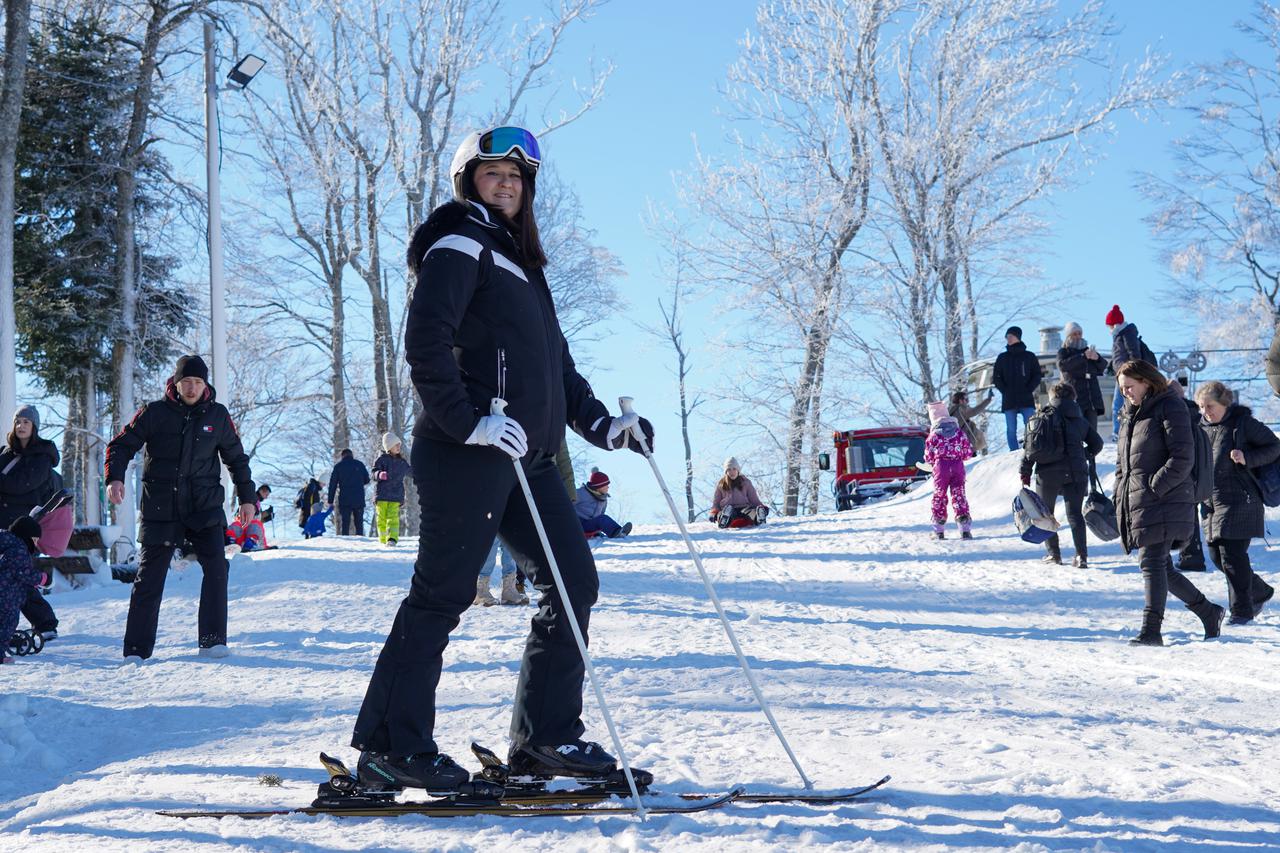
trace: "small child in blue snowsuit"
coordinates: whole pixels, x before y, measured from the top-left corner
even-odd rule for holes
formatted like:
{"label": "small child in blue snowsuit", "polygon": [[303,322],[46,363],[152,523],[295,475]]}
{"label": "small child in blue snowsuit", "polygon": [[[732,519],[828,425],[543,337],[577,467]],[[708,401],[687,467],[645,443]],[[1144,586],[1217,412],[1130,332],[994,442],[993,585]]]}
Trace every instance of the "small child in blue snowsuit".
{"label": "small child in blue snowsuit", "polygon": [[596,469],[585,484],[577,490],[574,506],[585,534],[593,535],[602,534],[610,538],[626,537],[631,531],[633,525],[629,522],[621,525],[606,513],[609,494],[610,479],[606,475]]}
{"label": "small child in blue snowsuit", "polygon": [[304,538],[310,538],[322,536],[325,532],[325,523],[327,519],[333,512],[333,507],[325,510],[318,503],[312,506],[312,513],[303,529]]}
{"label": "small child in blue snowsuit", "polygon": [[33,518],[24,515],[15,520],[8,530],[0,529],[0,641],[6,645],[0,647],[0,662],[11,663],[12,659],[5,657],[3,651],[16,630],[22,605],[26,601],[29,589],[39,581],[41,575],[34,565],[33,556],[36,552],[35,540],[40,537],[40,526]]}

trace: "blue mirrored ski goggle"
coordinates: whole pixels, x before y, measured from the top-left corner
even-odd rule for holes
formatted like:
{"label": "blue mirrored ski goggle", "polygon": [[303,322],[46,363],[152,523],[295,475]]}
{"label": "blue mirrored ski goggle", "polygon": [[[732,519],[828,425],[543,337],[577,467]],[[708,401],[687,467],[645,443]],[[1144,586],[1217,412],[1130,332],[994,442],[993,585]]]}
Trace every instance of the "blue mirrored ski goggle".
{"label": "blue mirrored ski goggle", "polygon": [[478,154],[481,159],[490,160],[504,159],[516,153],[529,165],[535,168],[539,166],[542,158],[539,145],[534,135],[523,128],[507,126],[492,129],[482,134],[478,143]]}

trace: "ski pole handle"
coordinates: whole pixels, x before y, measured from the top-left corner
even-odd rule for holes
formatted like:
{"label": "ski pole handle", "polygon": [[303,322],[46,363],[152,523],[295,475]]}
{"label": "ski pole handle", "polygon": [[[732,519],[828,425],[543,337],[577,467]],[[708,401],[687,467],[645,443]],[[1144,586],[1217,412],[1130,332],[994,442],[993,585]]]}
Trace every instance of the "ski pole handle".
{"label": "ski pole handle", "polygon": [[[629,430],[640,446],[643,453],[646,457],[650,456],[650,448],[641,428],[638,422],[629,429]],[[620,411],[625,415],[634,413],[633,404],[634,398],[627,396],[620,396],[618,400]]]}
{"label": "ski pole handle", "polygon": [[491,399],[490,410],[490,415],[505,415],[505,410],[508,404],[505,400],[499,397],[495,397]]}

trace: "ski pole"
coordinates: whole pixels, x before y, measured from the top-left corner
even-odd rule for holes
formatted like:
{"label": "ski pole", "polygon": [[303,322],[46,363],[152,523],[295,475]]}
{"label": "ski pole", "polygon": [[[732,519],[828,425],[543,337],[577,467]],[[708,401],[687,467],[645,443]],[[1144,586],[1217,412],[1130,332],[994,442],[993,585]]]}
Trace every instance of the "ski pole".
{"label": "ski pole", "polygon": [[[523,468],[519,459],[512,459],[514,469],[522,489],[556,586],[560,594],[562,605],[612,741],[620,762],[634,802],[637,816],[644,820],[646,813],[624,748],[606,702],[602,688],[597,678],[587,646],[552,549]],[[491,400],[491,414],[503,415],[507,404],[505,400],[496,397]]]}
{"label": "ski pole", "polygon": [[[637,425],[632,428],[632,434],[638,442],[644,455],[651,467],[680,531],[687,548],[704,584],[742,669],[761,708],[779,741],[793,764],[803,782],[805,789],[813,789],[813,784],[806,774],[775,718],[740,645],[712,583],[705,569],[700,555],[693,542],[643,434]],[[623,415],[632,413],[633,397],[619,397],[619,405]]]}

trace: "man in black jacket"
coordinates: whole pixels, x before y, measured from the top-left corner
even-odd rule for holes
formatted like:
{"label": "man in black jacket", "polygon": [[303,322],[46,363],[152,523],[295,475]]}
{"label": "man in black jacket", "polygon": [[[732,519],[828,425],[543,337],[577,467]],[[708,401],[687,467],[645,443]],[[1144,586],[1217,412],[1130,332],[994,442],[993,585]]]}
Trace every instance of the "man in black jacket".
{"label": "man in black jacket", "polygon": [[224,657],[227,653],[227,562],[224,551],[225,514],[220,460],[230,470],[239,501],[239,521],[245,525],[254,518],[256,496],[248,459],[227,409],[215,401],[215,389],[207,383],[209,371],[200,356],[181,356],[163,398],[145,405],[107,447],[105,465],[108,500],[117,505],[124,500],[124,474],[133,455],[145,448],[139,541],[142,547],[138,576],[132,591],[123,651],[126,659],[144,660],[152,655],[164,585],[174,550],[186,540],[192,544],[203,573],[198,621],[198,644],[201,656]]}
{"label": "man in black jacket", "polygon": [[334,507],[336,494],[339,520],[338,535],[344,536],[350,535],[353,521],[355,534],[364,537],[365,488],[371,480],[368,470],[363,463],[355,459],[350,449],[342,449],[340,461],[333,468],[329,479],[328,494],[328,504],[330,508]]}
{"label": "man in black jacket", "polygon": [[1028,351],[1022,340],[1022,329],[1012,325],[1006,332],[1006,350],[997,357],[993,372],[993,384],[1002,394],[1002,410],[1005,416],[1008,448],[1012,451],[1020,447],[1017,432],[1017,419],[1021,417],[1024,428],[1035,411],[1034,392],[1040,383],[1042,376],[1039,360],[1035,354]]}

